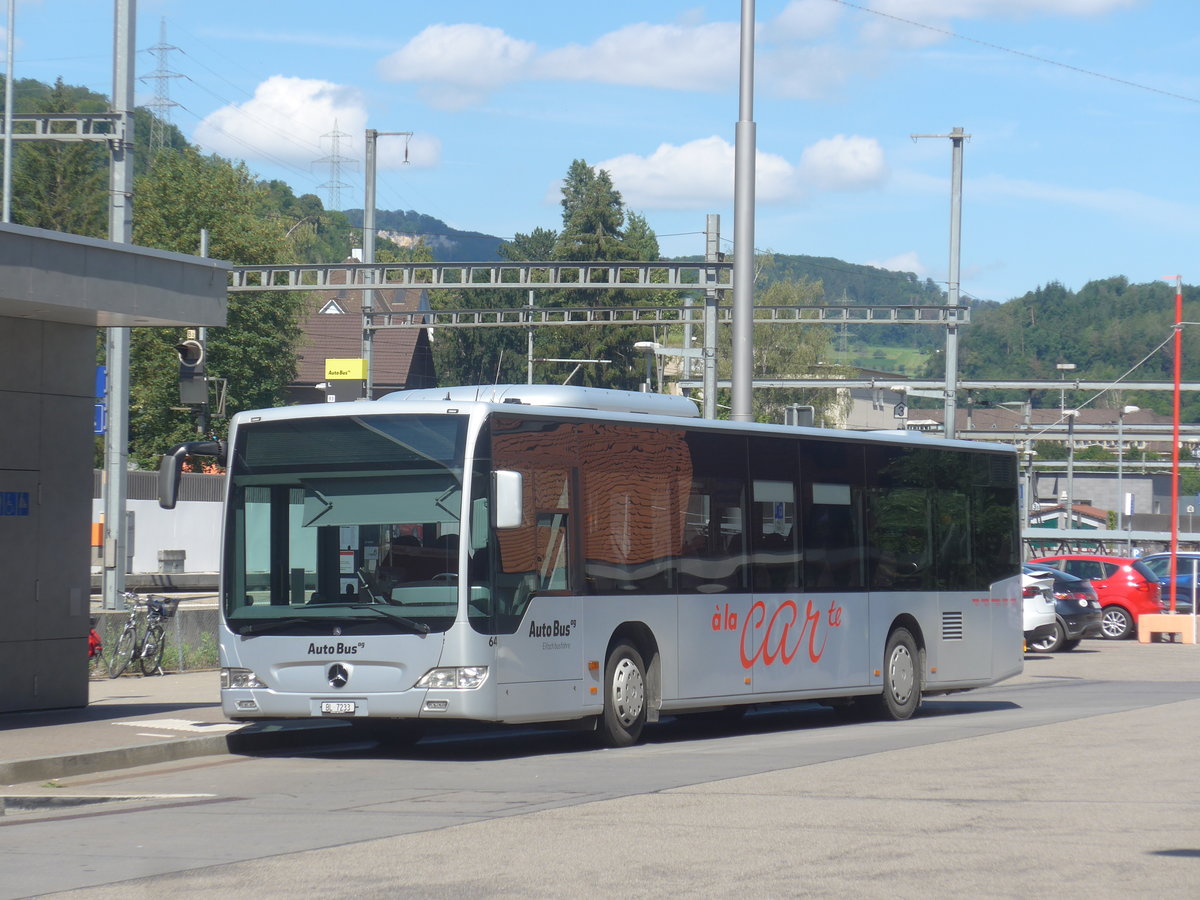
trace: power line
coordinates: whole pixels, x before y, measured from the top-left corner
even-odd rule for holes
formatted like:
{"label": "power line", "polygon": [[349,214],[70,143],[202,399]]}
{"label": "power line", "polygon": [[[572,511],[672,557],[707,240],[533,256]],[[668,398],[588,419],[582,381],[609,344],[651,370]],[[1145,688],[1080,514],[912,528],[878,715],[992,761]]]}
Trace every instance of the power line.
{"label": "power line", "polygon": [[356,160],[342,155],[340,151],[341,139],[352,136],[339,130],[335,118],[333,131],[322,135],[322,139],[330,139],[330,153],[314,161],[314,165],[329,165],[330,179],[317,186],[329,191],[329,209],[342,210],[342,189],[351,187],[340,179],[343,164],[356,164]]}
{"label": "power line", "polygon": [[1200,99],[1172,92],[1065,63],[1056,60],[971,37],[943,28],[866,7],[844,0],[831,0],[831,2],[865,13],[889,19],[959,40],[1068,70],[1081,74],[1191,103],[1200,104]]}
{"label": "power line", "polygon": [[170,109],[179,105],[170,99],[170,80],[184,76],[170,70],[168,62],[168,54],[179,49],[167,43],[167,32],[165,16],[160,21],[160,30],[159,43],[148,49],[156,55],[157,67],[151,75],[139,77],[139,81],[154,83],[154,95],[147,107],[152,111],[150,141],[150,156],[152,160],[164,147],[166,130],[170,124]]}

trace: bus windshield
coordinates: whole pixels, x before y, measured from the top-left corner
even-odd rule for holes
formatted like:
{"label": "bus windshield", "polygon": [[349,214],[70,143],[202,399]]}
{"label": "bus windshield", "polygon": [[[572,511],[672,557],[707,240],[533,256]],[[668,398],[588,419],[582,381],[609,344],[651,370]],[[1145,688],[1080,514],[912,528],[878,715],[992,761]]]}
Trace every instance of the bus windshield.
{"label": "bus windshield", "polygon": [[457,551],[460,532],[466,416],[444,414],[436,416],[398,415],[324,417],[250,422],[239,427],[230,461],[231,490],[222,606],[231,629],[238,633],[328,633],[333,626],[345,634],[446,631],[454,621],[457,607]]}

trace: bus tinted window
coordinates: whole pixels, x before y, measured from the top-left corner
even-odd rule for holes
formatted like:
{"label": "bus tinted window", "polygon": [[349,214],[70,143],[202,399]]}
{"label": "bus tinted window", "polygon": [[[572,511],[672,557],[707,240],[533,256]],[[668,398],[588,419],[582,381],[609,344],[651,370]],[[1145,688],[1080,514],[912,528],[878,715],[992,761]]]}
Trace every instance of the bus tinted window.
{"label": "bus tinted window", "polygon": [[801,554],[796,482],[799,472],[796,444],[791,440],[755,437],[750,440],[751,498],[750,534],[751,544],[751,580],[754,591],[797,591],[801,586]]}
{"label": "bus tinted window", "polygon": [[716,593],[727,590],[739,590],[747,588],[746,491],[746,441],[744,437],[706,432],[688,432],[687,445],[690,455],[691,484],[688,496],[683,546],[679,563],[681,592]]}
{"label": "bus tinted window", "polygon": [[851,444],[831,441],[806,441],[799,444],[800,464],[802,479],[801,512],[805,591],[859,590],[865,586],[866,558],[862,488],[863,478],[863,447]]}

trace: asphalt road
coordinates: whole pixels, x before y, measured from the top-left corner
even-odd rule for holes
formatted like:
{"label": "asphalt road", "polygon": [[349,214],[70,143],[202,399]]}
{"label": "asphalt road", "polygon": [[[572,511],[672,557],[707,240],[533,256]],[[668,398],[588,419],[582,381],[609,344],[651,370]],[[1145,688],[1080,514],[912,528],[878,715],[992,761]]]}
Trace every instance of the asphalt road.
{"label": "asphalt road", "polygon": [[9,808],[0,821],[0,898],[64,892],[67,897],[480,897],[850,896],[859,897],[1200,897],[1200,789],[1193,774],[1200,749],[1200,646],[1089,641],[1073,653],[1027,657],[1025,674],[986,690],[928,700],[919,716],[904,723],[843,721],[830,712],[802,705],[751,714],[739,722],[676,719],[648,730],[645,744],[624,750],[594,750],[582,734],[521,731],[423,742],[406,751],[348,744],[293,756],[217,756],[27,786],[30,808]]}

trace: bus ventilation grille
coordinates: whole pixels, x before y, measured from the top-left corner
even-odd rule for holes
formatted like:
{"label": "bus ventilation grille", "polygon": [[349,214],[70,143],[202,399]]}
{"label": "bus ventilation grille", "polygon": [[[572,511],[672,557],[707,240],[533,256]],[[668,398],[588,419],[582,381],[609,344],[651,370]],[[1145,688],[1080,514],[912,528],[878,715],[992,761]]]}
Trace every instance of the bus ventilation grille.
{"label": "bus ventilation grille", "polygon": [[942,621],[942,640],[962,640],[964,636],[963,623],[963,614],[960,610],[953,612],[943,612]]}

